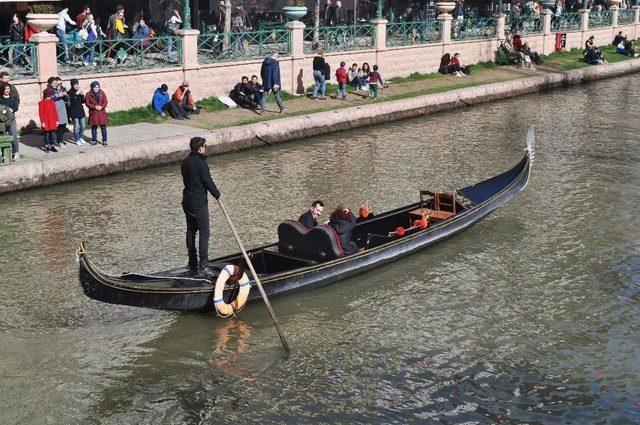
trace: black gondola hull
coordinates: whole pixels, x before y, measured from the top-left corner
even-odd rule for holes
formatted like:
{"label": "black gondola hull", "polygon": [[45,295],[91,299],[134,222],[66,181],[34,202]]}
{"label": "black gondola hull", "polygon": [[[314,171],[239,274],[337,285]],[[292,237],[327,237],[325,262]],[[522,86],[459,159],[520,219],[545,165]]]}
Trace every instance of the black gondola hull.
{"label": "black gondola hull", "polygon": [[[449,219],[429,228],[363,252],[323,263],[300,268],[287,272],[261,277],[261,281],[266,292],[271,297],[281,296],[328,285],[382,266],[455,235],[485,218],[526,186],[529,178],[531,164],[529,152],[519,164],[501,175],[459,191],[461,194],[465,190],[479,200],[464,211]],[[213,284],[202,279],[192,279],[196,287],[176,288],[157,288],[152,285],[154,280],[163,279],[157,276],[149,276],[146,282],[142,277],[132,281],[124,276],[116,277],[104,274],[91,262],[86,253],[80,252],[79,258],[80,266],[79,276],[82,287],[87,296],[103,302],[150,308],[172,310],[206,310],[213,309]],[[261,298],[258,290],[252,289],[248,302],[254,302]],[[214,260],[224,264],[230,256]],[[403,208],[414,208],[414,204]]]}

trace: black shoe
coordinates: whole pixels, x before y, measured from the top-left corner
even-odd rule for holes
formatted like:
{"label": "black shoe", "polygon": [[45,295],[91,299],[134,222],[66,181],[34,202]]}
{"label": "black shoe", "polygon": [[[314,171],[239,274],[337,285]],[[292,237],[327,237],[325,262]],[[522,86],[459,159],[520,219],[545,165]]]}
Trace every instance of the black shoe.
{"label": "black shoe", "polygon": [[50,153],[51,151],[49,146],[47,144],[44,148],[44,150],[46,153]]}
{"label": "black shoe", "polygon": [[198,267],[198,274],[199,276],[208,277],[213,276],[217,273],[214,269],[207,265],[202,265]]}
{"label": "black shoe", "polygon": [[50,146],[50,151],[53,152],[57,153],[58,151],[55,146]]}
{"label": "black shoe", "polygon": [[103,141],[102,144],[103,146],[107,146],[108,145],[107,141]]}
{"label": "black shoe", "polygon": [[95,140],[92,140],[89,142],[91,146],[95,146],[99,143]]}

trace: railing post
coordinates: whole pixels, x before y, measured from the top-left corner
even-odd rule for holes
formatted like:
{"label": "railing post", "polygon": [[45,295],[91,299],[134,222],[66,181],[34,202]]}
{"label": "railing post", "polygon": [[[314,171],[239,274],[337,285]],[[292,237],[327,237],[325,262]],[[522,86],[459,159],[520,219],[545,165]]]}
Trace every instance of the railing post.
{"label": "railing post", "polygon": [[543,22],[542,32],[544,36],[550,35],[551,33],[551,25],[553,12],[552,11],[548,9],[544,9],[542,12]]}
{"label": "railing post", "polygon": [[635,25],[639,25],[640,23],[640,6],[636,5],[632,6],[632,8],[634,11],[634,23]]}
{"label": "railing post", "polygon": [[581,30],[583,33],[589,30],[589,17],[590,9],[579,9],[578,13],[582,14],[581,15]]}
{"label": "railing post", "polygon": [[305,80],[304,76],[306,71],[304,67],[304,30],[306,26],[305,24],[299,21],[292,21],[285,24],[285,28],[290,31],[290,47],[292,59],[289,63],[291,67],[291,78],[289,81],[288,87],[284,86],[283,89],[292,92],[290,93],[305,94]]}
{"label": "railing post", "polygon": [[381,18],[377,18],[370,21],[373,26],[374,26],[375,30],[375,47],[378,52],[386,50],[386,44],[387,26],[388,20]]}
{"label": "railing post", "polygon": [[619,6],[615,5],[613,5],[609,8],[612,12],[612,27],[614,28],[618,26],[619,16]]}
{"label": "railing post", "polygon": [[175,32],[182,40],[182,65],[183,69],[190,69],[197,68],[199,64],[198,61],[198,38],[200,31],[192,29],[181,29]]}
{"label": "railing post", "polygon": [[293,59],[297,59],[304,58],[304,29],[306,28],[305,24],[299,21],[292,21],[285,24],[285,28],[290,31],[291,53]]}
{"label": "railing post", "polygon": [[[448,45],[446,44],[451,44],[451,38],[452,20],[453,18],[451,14],[447,13],[440,13],[436,19],[441,22],[442,40],[443,44]],[[504,33],[504,28],[503,31]]]}
{"label": "railing post", "polygon": [[499,41],[501,41],[505,39],[506,26],[506,14],[502,13],[498,13],[493,16],[496,20],[496,37],[497,37]]}
{"label": "railing post", "polygon": [[33,34],[29,41],[36,44],[37,64],[37,69],[36,71],[39,83],[45,82],[50,77],[58,75],[57,55],[56,50],[58,39],[55,35],[44,32]]}

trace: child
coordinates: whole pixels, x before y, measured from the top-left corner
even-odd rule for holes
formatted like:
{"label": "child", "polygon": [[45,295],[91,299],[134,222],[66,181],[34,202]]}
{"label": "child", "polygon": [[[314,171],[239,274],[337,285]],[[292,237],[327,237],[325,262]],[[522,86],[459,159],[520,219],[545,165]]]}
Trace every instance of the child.
{"label": "child", "polygon": [[68,91],[69,99],[69,105],[68,109],[69,113],[69,118],[72,122],[73,126],[73,134],[74,142],[78,145],[86,144],[84,143],[83,136],[85,125],[84,120],[86,116],[84,109],[85,98],[84,94],[80,88],[80,85],[78,80],[74,78],[70,80],[72,89]]}
{"label": "child", "polygon": [[379,86],[384,85],[384,81],[381,75],[378,71],[379,68],[378,65],[374,65],[373,70],[369,75],[369,97],[376,99],[378,95]]}
{"label": "child", "polygon": [[336,92],[336,97],[341,96],[341,100],[346,100],[347,94],[346,87],[348,78],[347,77],[346,63],[341,61],[340,66],[336,71],[335,74],[339,89],[337,93]]}
{"label": "child", "polygon": [[91,90],[85,97],[85,102],[89,110],[89,125],[91,125],[92,140],[91,144],[95,146],[98,143],[97,138],[97,127],[100,126],[102,138],[102,145],[107,147],[107,133],[108,117],[105,109],[108,103],[108,100],[106,95],[101,89],[98,81],[94,81],[90,84]]}
{"label": "child", "polygon": [[58,152],[55,147],[56,139],[56,132],[58,125],[58,117],[55,103],[53,99],[54,93],[53,89],[51,87],[47,87],[43,93],[43,99],[39,103],[39,112],[44,139],[44,148],[45,152]]}

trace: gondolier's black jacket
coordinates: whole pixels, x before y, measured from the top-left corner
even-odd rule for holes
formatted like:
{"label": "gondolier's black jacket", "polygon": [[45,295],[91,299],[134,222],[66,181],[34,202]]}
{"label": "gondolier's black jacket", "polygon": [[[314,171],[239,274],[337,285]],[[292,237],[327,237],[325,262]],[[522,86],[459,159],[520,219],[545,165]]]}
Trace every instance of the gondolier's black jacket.
{"label": "gondolier's black jacket", "polygon": [[196,152],[191,152],[188,157],[183,160],[181,164],[181,171],[184,185],[182,206],[187,210],[196,210],[207,207],[208,203],[207,195],[207,191],[216,199],[220,198],[220,193],[212,179],[209,168],[204,158]]}

